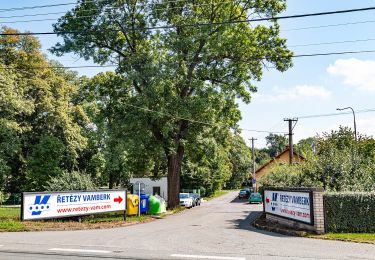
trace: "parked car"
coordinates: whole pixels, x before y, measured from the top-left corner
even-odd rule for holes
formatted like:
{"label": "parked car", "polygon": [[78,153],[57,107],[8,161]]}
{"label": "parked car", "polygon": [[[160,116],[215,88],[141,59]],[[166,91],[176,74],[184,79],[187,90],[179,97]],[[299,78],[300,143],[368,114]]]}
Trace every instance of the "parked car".
{"label": "parked car", "polygon": [[262,197],[260,193],[251,193],[249,197],[248,201],[250,204],[253,203],[262,203]]}
{"label": "parked car", "polygon": [[240,190],[238,197],[240,199],[246,198],[245,199],[249,198],[250,194],[250,191],[245,189],[241,189],[243,190]]}
{"label": "parked car", "polygon": [[194,206],[200,206],[201,202],[201,198],[199,194],[195,193],[191,193],[191,195],[193,199]]}
{"label": "parked car", "polygon": [[181,193],[179,194],[180,202],[180,206],[187,207],[185,208],[189,208],[193,207],[193,199],[190,195],[189,193]]}

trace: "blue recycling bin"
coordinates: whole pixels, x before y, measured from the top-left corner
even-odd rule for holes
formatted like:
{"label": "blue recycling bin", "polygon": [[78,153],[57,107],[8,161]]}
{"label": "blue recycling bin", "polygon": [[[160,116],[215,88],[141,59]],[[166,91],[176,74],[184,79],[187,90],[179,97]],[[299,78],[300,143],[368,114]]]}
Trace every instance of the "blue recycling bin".
{"label": "blue recycling bin", "polygon": [[140,203],[139,201],[140,209],[140,213],[148,213],[149,209],[149,196],[151,195],[147,194],[141,194],[140,197]]}

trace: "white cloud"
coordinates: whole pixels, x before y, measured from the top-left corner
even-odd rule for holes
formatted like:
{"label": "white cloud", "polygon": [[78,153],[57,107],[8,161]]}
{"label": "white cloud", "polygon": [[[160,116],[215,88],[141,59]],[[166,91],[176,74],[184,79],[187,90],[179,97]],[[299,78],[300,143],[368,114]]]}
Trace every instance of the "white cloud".
{"label": "white cloud", "polygon": [[274,87],[272,95],[256,94],[254,97],[256,100],[273,102],[278,101],[301,100],[314,99],[314,100],[318,99],[322,100],[329,99],[332,93],[322,86],[299,85],[292,88],[284,88]]}
{"label": "white cloud", "polygon": [[335,63],[327,68],[327,72],[331,74],[331,75],[335,75],[342,76],[344,84],[350,85],[358,88],[358,89],[370,91],[375,91],[375,61],[371,60],[361,60],[354,58],[348,59],[339,59],[335,61]]}

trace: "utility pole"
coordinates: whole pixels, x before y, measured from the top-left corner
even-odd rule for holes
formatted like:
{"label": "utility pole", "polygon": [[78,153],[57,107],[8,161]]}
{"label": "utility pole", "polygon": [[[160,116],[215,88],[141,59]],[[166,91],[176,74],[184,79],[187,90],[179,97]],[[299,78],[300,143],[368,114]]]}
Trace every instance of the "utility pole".
{"label": "utility pole", "polygon": [[256,172],[255,174],[256,170],[255,159],[254,142],[254,141],[258,139],[256,139],[253,137],[250,139],[252,143],[252,156],[253,166],[252,181],[252,185],[255,192],[256,190]]}
{"label": "utility pole", "polygon": [[[293,163],[293,157],[294,153],[293,152],[293,130],[298,120],[297,118],[285,118],[284,121],[288,121],[289,135],[288,133],[289,139],[289,164],[292,165]],[[294,121],[296,123],[293,125]]]}

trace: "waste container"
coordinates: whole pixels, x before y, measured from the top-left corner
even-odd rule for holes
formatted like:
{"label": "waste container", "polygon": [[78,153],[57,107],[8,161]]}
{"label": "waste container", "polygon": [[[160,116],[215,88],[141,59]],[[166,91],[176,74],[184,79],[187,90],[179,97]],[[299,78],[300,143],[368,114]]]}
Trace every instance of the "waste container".
{"label": "waste container", "polygon": [[147,194],[141,194],[140,197],[140,213],[148,213],[149,209],[149,196],[151,195]]}
{"label": "waste container", "polygon": [[166,203],[165,199],[157,195],[154,196],[160,201],[160,206],[158,214],[159,213],[165,213],[166,211]]}
{"label": "waste container", "polygon": [[154,215],[159,213],[160,211],[160,201],[157,197],[153,196],[150,196],[149,199],[149,214]]}
{"label": "waste container", "polygon": [[139,199],[138,195],[130,194],[128,194],[127,197],[127,215],[136,215],[138,214],[139,200]]}

